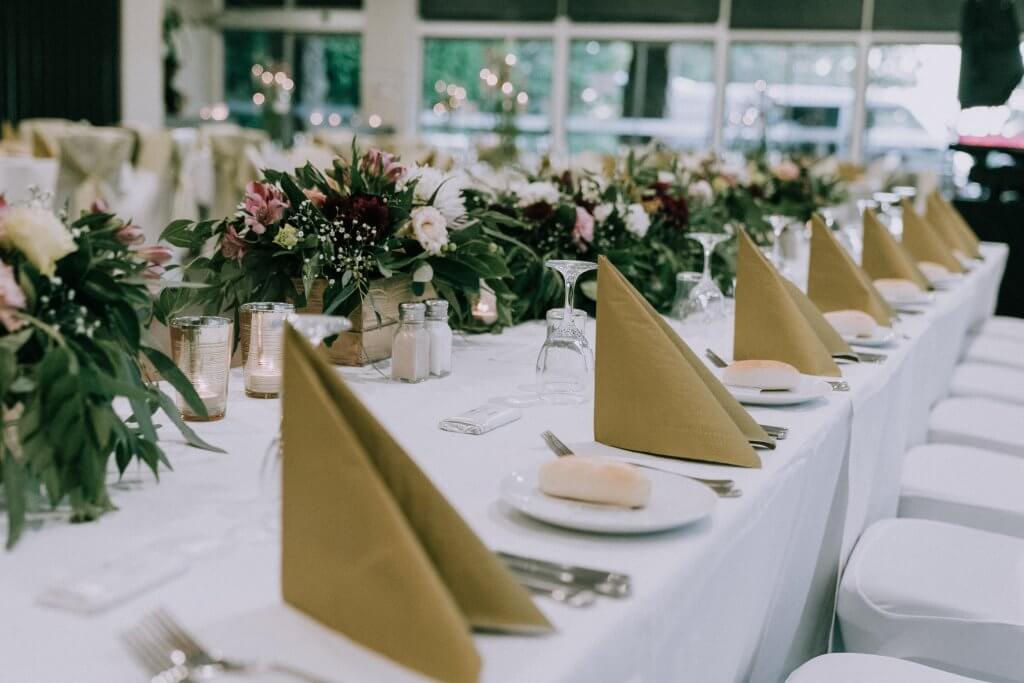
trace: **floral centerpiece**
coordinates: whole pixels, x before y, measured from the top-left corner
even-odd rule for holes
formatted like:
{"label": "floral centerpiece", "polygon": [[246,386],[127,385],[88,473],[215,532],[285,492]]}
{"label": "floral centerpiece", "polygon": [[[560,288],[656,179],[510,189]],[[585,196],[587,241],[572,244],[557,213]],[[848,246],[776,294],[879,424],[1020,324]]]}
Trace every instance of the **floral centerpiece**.
{"label": "floral centerpiece", "polygon": [[[142,232],[98,208],[68,224],[37,201],[24,206],[7,206],[0,194],[0,405],[3,411],[3,429],[0,438],[0,477],[8,521],[7,544],[11,548],[22,532],[27,513],[45,498],[51,506],[70,503],[72,521],[86,521],[114,508],[106,489],[108,462],[112,457],[120,474],[137,458],[157,474],[160,465],[170,465],[160,447],[153,414],[161,408],[191,444],[212,450],[182,421],[171,397],[144,380],[139,358],[143,355],[200,415],[206,413],[195,391],[169,358],[144,342],[143,327],[151,319],[152,301],[148,286],[171,254],[165,247],[138,247]],[[123,420],[113,401],[125,398],[131,417]]]}
{"label": "floral centerpiece", "polygon": [[[421,294],[428,283],[452,305],[454,326],[473,329],[479,325],[470,314],[470,301],[479,294],[482,283],[506,298],[509,290],[503,280],[510,275],[501,249],[465,207],[460,179],[430,167],[402,164],[395,156],[375,149],[360,155],[353,146],[351,163],[340,159],[323,172],[309,165],[290,173],[269,170],[248,185],[246,197],[233,216],[205,222],[177,221],[165,228],[163,239],[199,254],[212,241],[213,254],[198,256],[185,267],[185,279],[206,283],[206,288],[168,290],[162,295],[159,314],[163,319],[187,307],[198,307],[210,313],[237,310],[241,304],[253,301],[292,301],[305,306],[316,280],[326,284],[322,305],[326,313],[348,314],[368,300],[370,285],[398,275],[411,276],[414,293]],[[507,315],[498,324],[512,322]]]}

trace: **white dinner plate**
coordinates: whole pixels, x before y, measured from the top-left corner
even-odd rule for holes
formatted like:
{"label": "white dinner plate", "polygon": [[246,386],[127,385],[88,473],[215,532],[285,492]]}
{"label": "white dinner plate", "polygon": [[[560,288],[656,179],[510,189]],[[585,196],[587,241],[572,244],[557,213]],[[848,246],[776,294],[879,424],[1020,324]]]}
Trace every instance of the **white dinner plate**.
{"label": "white dinner plate", "polygon": [[934,301],[934,294],[927,292],[921,292],[912,296],[896,298],[885,297],[886,302],[894,308],[898,309],[904,307],[919,307],[926,306]]}
{"label": "white dinner plate", "polygon": [[646,507],[637,509],[595,504],[548,496],[539,489],[537,472],[535,468],[515,470],[504,477],[500,485],[500,497],[503,502],[525,515],[549,524],[579,531],[614,534],[646,534],[675,528],[695,522],[711,514],[717,503],[717,497],[708,486],[684,477],[653,470],[643,470],[651,482],[651,499]]}
{"label": "white dinner plate", "polygon": [[872,335],[868,337],[857,336],[853,335],[842,335],[843,340],[852,345],[857,345],[871,347],[878,347],[885,346],[893,342],[897,338],[897,334],[892,328],[883,326],[876,326]]}
{"label": "white dinner plate", "polygon": [[950,273],[940,278],[930,278],[929,281],[933,287],[939,290],[947,290],[952,288],[962,280],[963,275],[959,273]]}
{"label": "white dinner plate", "polygon": [[794,390],[774,391],[766,391],[750,388],[733,386],[726,384],[726,388],[740,403],[748,405],[775,406],[799,404],[815,400],[831,393],[831,387],[826,381],[818,377],[806,375],[801,375],[800,383]]}

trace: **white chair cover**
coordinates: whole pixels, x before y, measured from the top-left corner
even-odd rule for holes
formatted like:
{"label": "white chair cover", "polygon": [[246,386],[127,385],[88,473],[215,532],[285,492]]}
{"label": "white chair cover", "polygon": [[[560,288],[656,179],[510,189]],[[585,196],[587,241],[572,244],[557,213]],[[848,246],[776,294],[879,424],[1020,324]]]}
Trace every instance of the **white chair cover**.
{"label": "white chair cover", "polygon": [[984,323],[979,334],[987,336],[1004,338],[1015,340],[1024,343],[1024,319],[1005,316],[993,316]]}
{"label": "white chair cover", "polygon": [[964,361],[1011,367],[1024,369],[1024,345],[1019,341],[1000,336],[992,336],[985,334],[980,334],[969,342],[964,357]]}
{"label": "white chair cover", "polygon": [[196,155],[198,154],[198,132],[193,128],[178,128],[171,131],[174,147],[171,172],[174,183],[174,193],[171,213],[174,219],[183,219],[198,220],[200,216],[193,174]]}
{"label": "white chair cover", "polygon": [[894,658],[854,653],[835,653],[820,656],[807,662],[795,671],[786,679],[787,683],[978,683],[978,679],[961,676],[911,662]]}
{"label": "white chair cover", "polygon": [[88,126],[70,120],[57,118],[30,118],[21,120],[19,127],[19,137],[31,146],[33,155],[39,158],[59,159],[60,154],[59,138],[68,131],[80,128],[88,128]]}
{"label": "white chair cover", "polygon": [[137,130],[139,149],[136,165],[130,172],[124,188],[124,198],[115,206],[116,212],[126,218],[131,218],[143,231],[147,243],[156,244],[164,227],[175,217],[172,213],[175,178],[173,169],[174,151],[174,142],[170,132],[165,130]]}
{"label": "white chair cover", "polygon": [[960,444],[1024,457],[1024,406],[1015,405],[984,398],[968,398],[957,397],[943,400],[934,407],[929,418],[928,440],[933,443]]}
{"label": "white chair cover", "polygon": [[[1003,366],[971,362],[965,362],[955,368],[950,382],[950,392],[951,396],[980,397],[1016,404],[1024,404],[1024,368],[1019,369]],[[1024,352],[1024,339],[1021,343],[1022,352]]]}
{"label": "white chair cover", "polygon": [[126,130],[115,128],[93,127],[77,127],[69,130],[59,138],[60,158],[55,205],[58,209],[65,201],[69,201],[70,216],[77,217],[95,201],[102,200],[112,207],[118,205],[122,192],[122,172],[130,160],[134,145],[134,136]]}
{"label": "white chair cover", "polygon": [[211,209],[211,217],[219,219],[233,214],[244,195],[245,186],[249,181],[257,179],[258,171],[253,162],[250,153],[252,143],[249,137],[241,132],[225,132],[214,133],[209,138],[213,164],[214,186],[214,197]]}
{"label": "white chair cover", "polygon": [[26,201],[30,198],[30,188],[37,188],[42,192],[51,194],[55,193],[58,170],[58,163],[55,159],[18,156],[0,156],[0,193],[4,194],[7,201],[20,203]]}
{"label": "white chair cover", "polygon": [[1020,682],[1024,677],[1024,599],[1021,571],[1024,561],[1024,540],[930,520],[891,519],[877,522],[862,535],[848,563],[840,585],[837,610],[843,641],[848,651],[898,657],[963,675],[1001,683]]}
{"label": "white chair cover", "polygon": [[1024,458],[963,446],[947,444],[929,444],[915,447],[905,454],[899,512],[899,517],[930,519],[1024,538]]}

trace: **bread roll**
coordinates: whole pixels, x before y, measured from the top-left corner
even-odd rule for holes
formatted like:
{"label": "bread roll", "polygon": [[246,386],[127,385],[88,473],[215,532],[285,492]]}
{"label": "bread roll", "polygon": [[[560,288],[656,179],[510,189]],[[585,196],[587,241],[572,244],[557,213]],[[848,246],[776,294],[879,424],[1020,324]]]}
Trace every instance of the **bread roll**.
{"label": "bread roll", "polygon": [[824,313],[825,318],[840,335],[865,338],[869,338],[874,335],[877,327],[875,320],[868,314],[859,310],[848,309]]}
{"label": "bread roll", "polygon": [[601,457],[573,455],[547,460],[539,469],[539,488],[546,495],[588,502],[635,508],[645,507],[650,500],[651,482],[640,469],[628,464]]}
{"label": "bread roll", "polygon": [[950,276],[950,271],[944,266],[934,262],[926,261],[922,261],[917,264],[919,268],[929,281],[933,282],[945,280]]}
{"label": "bread roll", "polygon": [[800,373],[796,368],[786,363],[772,360],[745,360],[732,362],[723,372],[723,382],[728,385],[768,390],[788,390],[795,389],[800,384]]}
{"label": "bread roll", "polygon": [[875,286],[885,299],[896,302],[912,300],[916,300],[921,296],[922,292],[921,288],[914,282],[906,279],[884,278],[873,281]]}

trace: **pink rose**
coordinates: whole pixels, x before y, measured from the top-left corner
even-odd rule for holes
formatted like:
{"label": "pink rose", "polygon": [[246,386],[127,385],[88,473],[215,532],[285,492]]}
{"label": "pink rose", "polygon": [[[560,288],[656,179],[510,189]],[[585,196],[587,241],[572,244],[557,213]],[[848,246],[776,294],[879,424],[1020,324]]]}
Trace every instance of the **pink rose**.
{"label": "pink rose", "polygon": [[25,294],[17,283],[12,267],[0,261],[0,323],[9,332],[13,332],[21,328],[26,323],[17,316],[16,311],[24,308],[26,304]]}
{"label": "pink rose", "polygon": [[161,265],[170,261],[173,257],[173,251],[168,247],[160,245],[151,245],[134,249],[133,252],[138,256],[146,260],[155,265]]}
{"label": "pink rose", "polygon": [[245,222],[246,226],[257,234],[263,234],[268,226],[275,224],[283,218],[285,209],[290,207],[282,192],[275,186],[266,183],[248,182],[246,189],[246,195],[243,208],[246,213]]}
{"label": "pink rose", "polygon": [[106,202],[102,198],[98,198],[91,203],[89,210],[92,214],[100,213],[104,214],[109,213],[109,208]]}
{"label": "pink rose", "polygon": [[318,208],[322,208],[325,204],[327,199],[326,195],[318,188],[303,189],[303,192],[306,197],[312,204]]}
{"label": "pink rose", "polygon": [[241,261],[246,253],[248,246],[238,234],[234,227],[229,225],[225,234],[222,240],[221,249],[222,253],[226,258]]}
{"label": "pink rose", "polygon": [[572,241],[580,252],[586,251],[587,245],[593,243],[594,235],[595,219],[587,210],[582,207],[576,206],[576,218],[572,233]]}
{"label": "pink rose", "polygon": [[361,165],[362,169],[366,172],[386,176],[390,181],[395,181],[402,176],[405,170],[404,166],[398,162],[394,154],[389,153],[376,148],[371,148],[368,153],[364,156]]}
{"label": "pink rose", "polygon": [[137,245],[142,243],[146,239],[141,229],[135,225],[125,225],[115,233],[116,238],[123,244],[128,245]]}
{"label": "pink rose", "polygon": [[782,181],[787,182],[795,180],[800,177],[800,169],[792,160],[784,160],[771,170],[776,177],[776,178]]}

